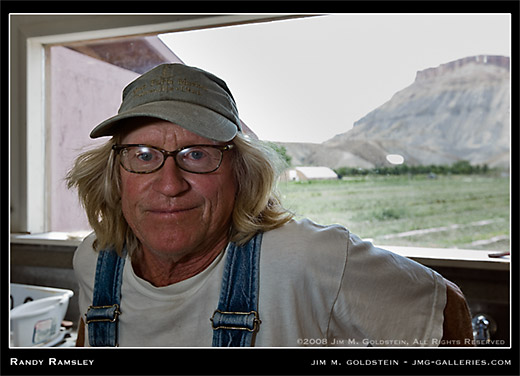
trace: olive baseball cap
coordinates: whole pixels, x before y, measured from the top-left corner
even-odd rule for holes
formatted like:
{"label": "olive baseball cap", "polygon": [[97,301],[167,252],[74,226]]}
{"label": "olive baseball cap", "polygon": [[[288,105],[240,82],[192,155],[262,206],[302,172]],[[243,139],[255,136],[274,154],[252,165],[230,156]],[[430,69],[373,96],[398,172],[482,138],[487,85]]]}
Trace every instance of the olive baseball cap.
{"label": "olive baseball cap", "polygon": [[180,64],[164,64],[156,67],[142,75],[125,87],[122,98],[122,102],[117,115],[106,120],[92,130],[89,137],[94,138],[113,135],[122,130],[123,120],[138,117],[152,117],[174,123],[194,133],[206,138],[217,141],[226,142],[232,140],[241,129],[237,108],[232,94],[224,81],[212,74],[200,69]]}

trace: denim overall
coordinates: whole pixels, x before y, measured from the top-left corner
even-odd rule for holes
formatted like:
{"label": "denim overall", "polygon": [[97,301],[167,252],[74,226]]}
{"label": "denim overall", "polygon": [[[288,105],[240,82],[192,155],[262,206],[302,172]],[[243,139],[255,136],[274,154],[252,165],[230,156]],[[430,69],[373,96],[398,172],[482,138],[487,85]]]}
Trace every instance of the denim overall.
{"label": "denim overall", "polygon": [[[212,347],[248,347],[252,345],[253,337],[258,330],[261,322],[258,315],[259,265],[262,233],[259,233],[244,245],[238,246],[231,242],[228,248],[219,301],[217,308],[210,319],[213,331]],[[104,250],[99,253],[96,271],[92,306],[90,306],[86,315],[90,346],[118,346],[118,318],[121,313],[121,289],[126,249],[121,258],[114,250]]]}

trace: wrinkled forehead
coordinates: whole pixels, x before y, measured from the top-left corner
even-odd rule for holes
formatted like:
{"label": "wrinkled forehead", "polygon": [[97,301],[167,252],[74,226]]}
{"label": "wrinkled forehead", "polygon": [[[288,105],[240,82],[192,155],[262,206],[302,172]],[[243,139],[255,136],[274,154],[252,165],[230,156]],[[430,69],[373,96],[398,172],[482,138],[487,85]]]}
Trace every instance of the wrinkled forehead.
{"label": "wrinkled forehead", "polygon": [[166,148],[175,148],[191,144],[197,144],[220,145],[221,143],[196,134],[184,128],[177,124],[160,119],[140,117],[124,120],[128,123],[121,127],[122,131],[116,135],[116,142],[124,144],[130,143],[132,144],[136,143],[149,144],[155,146]]}

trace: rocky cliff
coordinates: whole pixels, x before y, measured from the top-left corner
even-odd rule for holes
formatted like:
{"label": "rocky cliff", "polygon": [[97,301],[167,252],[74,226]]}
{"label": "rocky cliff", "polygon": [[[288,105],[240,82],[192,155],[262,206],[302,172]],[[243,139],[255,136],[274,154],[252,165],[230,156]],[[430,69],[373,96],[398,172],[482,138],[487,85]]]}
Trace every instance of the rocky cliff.
{"label": "rocky cliff", "polygon": [[449,164],[461,160],[467,160],[474,164],[486,164],[492,167],[509,167],[510,135],[510,58],[499,56],[475,56],[462,59],[418,72],[414,83],[396,94],[387,102],[355,123],[350,131],[336,136],[320,145],[283,143],[295,165],[325,165],[333,168],[345,166],[367,168],[380,165],[387,165],[386,156],[390,154],[401,154],[409,165]]}

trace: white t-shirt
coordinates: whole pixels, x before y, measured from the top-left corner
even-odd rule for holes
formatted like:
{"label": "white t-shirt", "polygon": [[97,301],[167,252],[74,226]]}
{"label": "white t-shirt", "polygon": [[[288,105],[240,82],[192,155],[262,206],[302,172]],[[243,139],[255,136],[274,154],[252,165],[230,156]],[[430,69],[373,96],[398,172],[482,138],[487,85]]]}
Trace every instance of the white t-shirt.
{"label": "white t-shirt", "polygon": [[[296,347],[300,346],[389,347],[437,345],[442,337],[443,313],[446,302],[446,283],[441,275],[415,262],[364,242],[341,226],[320,226],[308,220],[292,221],[281,228],[264,233],[260,257],[260,285],[258,309],[261,325],[253,344],[258,347]],[[222,252],[208,268],[196,276],[169,286],[157,288],[135,275],[129,258],[126,262],[123,275],[121,309],[119,328],[119,345],[123,347],[211,347],[213,333],[210,318],[217,307],[226,252]],[[96,236],[92,233],[78,248],[74,257],[74,267],[80,287],[79,299],[80,311],[83,316],[92,302],[97,255],[91,246]],[[84,343],[88,347],[88,332]]]}

